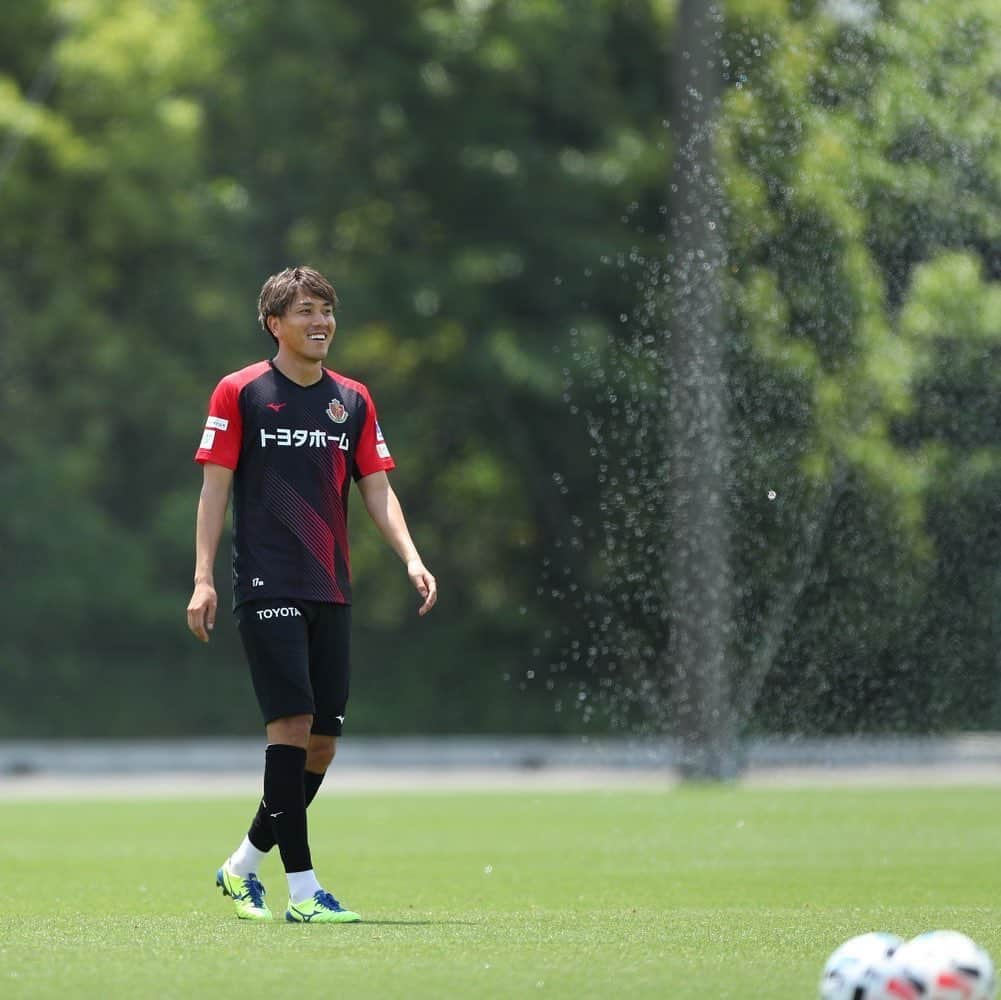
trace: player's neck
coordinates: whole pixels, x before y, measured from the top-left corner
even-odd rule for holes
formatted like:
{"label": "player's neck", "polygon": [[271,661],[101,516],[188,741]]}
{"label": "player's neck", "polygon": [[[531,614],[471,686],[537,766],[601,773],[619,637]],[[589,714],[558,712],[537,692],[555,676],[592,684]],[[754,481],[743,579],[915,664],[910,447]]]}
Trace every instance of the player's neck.
{"label": "player's neck", "polygon": [[307,387],[316,383],[323,377],[323,365],[322,361],[303,360],[287,355],[280,349],[273,359],[274,365],[280,373],[290,380],[303,387]]}

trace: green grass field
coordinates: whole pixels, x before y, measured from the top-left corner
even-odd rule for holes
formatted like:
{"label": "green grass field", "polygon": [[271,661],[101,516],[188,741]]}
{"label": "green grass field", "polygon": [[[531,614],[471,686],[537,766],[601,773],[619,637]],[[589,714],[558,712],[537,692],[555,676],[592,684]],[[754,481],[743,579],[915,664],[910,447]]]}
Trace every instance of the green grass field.
{"label": "green grass field", "polygon": [[[846,937],[884,928],[905,936],[939,926],[963,930],[1001,958],[999,871],[1001,792],[982,788],[888,789],[769,789],[733,787],[640,792],[346,795],[328,787],[310,811],[315,866],[325,884],[366,919],[363,924],[319,927],[239,923],[213,884],[216,867],[241,837],[254,804],[243,799],[110,802],[4,802],[0,809],[0,998],[95,998],[343,997],[364,998],[596,997],[797,1000],[814,997],[820,968],[828,953]],[[261,874],[279,917],[285,907],[284,881],[275,852]]]}

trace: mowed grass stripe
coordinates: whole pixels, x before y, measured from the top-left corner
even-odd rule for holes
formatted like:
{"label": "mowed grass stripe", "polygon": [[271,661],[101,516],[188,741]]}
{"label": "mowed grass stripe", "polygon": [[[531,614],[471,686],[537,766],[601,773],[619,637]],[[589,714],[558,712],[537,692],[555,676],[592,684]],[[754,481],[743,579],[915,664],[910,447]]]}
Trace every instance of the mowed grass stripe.
{"label": "mowed grass stripe", "polygon": [[[652,792],[404,795],[340,795],[333,779],[310,810],[314,863],[326,886],[366,919],[360,926],[314,927],[242,924],[213,885],[214,872],[249,823],[253,801],[18,802],[0,805],[0,997],[271,997],[279,990],[370,997],[649,997],[790,1000],[813,996],[823,959],[845,937],[880,928],[906,936],[935,927],[955,927],[1001,956],[1001,927],[997,872],[1001,795],[989,788],[820,789],[690,788]],[[278,918],[285,908],[284,880],[276,851],[260,873]]]}

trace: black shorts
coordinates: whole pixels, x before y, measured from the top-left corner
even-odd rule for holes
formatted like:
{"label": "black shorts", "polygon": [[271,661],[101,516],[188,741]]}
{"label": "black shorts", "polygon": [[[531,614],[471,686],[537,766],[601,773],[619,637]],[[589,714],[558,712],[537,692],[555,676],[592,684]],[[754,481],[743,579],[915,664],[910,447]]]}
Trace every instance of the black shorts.
{"label": "black shorts", "polygon": [[311,714],[314,718],[312,730],[316,734],[337,736],[341,734],[349,692],[351,607],[347,605],[283,599],[244,602],[234,611],[250,669],[253,685],[265,723],[288,716]]}

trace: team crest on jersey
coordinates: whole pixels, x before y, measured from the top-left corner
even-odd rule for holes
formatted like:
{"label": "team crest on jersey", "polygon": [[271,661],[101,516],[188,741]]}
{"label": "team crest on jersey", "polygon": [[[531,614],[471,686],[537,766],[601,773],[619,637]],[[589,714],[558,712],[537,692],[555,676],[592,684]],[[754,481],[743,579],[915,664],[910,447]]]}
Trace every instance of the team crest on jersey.
{"label": "team crest on jersey", "polygon": [[342,402],[336,398],[331,400],[326,411],[328,416],[334,423],[341,424],[347,420],[349,414]]}

